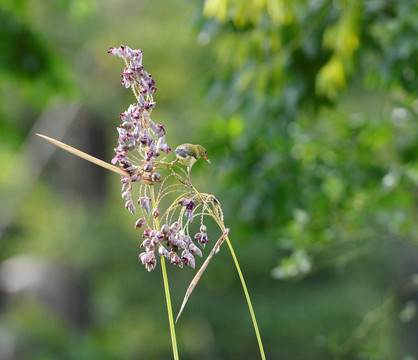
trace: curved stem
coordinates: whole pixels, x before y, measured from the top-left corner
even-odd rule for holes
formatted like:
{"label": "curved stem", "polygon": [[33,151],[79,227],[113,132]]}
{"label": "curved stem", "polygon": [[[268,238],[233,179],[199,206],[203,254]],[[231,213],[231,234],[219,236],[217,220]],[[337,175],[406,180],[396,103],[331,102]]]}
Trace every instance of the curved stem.
{"label": "curved stem", "polygon": [[[237,258],[231,242],[230,241],[228,236],[226,236],[225,240],[227,243],[233,259],[238,273],[247,302],[252,320],[257,339],[262,360],[266,359],[262,342],[255,315],[251,301],[244,278]],[[224,225],[217,215],[207,206],[207,209],[209,213],[216,222],[224,234],[227,231]],[[200,198],[203,204],[204,201],[197,190],[194,186],[190,184],[190,186],[194,191]]]}
{"label": "curved stem", "polygon": [[[169,320],[171,340],[172,342],[173,355],[175,360],[179,359],[178,353],[177,342],[176,338],[174,321],[171,302],[169,287],[166,268],[165,263],[165,259],[163,255],[160,256],[164,287],[167,306]],[[150,190],[153,208],[156,208],[156,204],[154,190],[154,186],[150,184]],[[158,217],[155,219],[158,230],[160,227]]]}
{"label": "curved stem", "polygon": [[[247,302],[251,316],[258,343],[260,351],[261,357],[264,360],[266,359],[261,338],[258,327],[254,311],[252,305],[251,301],[246,285],[245,281],[243,276],[236,256],[231,243],[228,236],[226,236],[226,241],[230,250],[233,259],[240,279]],[[222,225],[221,230],[223,227]],[[220,227],[219,223],[218,224]]]}

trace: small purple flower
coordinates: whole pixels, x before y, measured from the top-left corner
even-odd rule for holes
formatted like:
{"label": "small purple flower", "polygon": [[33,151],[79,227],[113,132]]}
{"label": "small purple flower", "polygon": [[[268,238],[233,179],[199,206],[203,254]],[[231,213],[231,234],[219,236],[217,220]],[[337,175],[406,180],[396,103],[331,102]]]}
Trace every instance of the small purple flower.
{"label": "small purple flower", "polygon": [[135,50],[135,53],[130,62],[130,68],[134,71],[139,74],[143,69],[142,62],[142,51],[140,50]]}
{"label": "small purple flower", "polygon": [[146,223],[146,219],[145,218],[141,218],[137,220],[135,224],[135,229],[138,229],[144,227]]}
{"label": "small purple flower", "polygon": [[161,180],[161,176],[158,172],[154,172],[152,175],[152,180],[158,182],[162,181]]}
{"label": "small purple flower", "polygon": [[165,136],[161,136],[163,137],[160,137],[157,143],[157,148],[163,151],[167,154],[171,151],[171,149],[165,142]]}
{"label": "small purple flower", "polygon": [[194,244],[190,244],[188,248],[189,252],[192,254],[196,254],[201,257],[202,257],[202,253],[200,249],[195,245]]}
{"label": "small purple flower", "polygon": [[149,272],[155,269],[157,263],[155,257],[153,257],[145,266],[146,268]]}
{"label": "small purple flower", "polygon": [[125,200],[131,200],[131,189],[133,188],[129,188],[129,189],[122,193],[122,198]]}
{"label": "small purple flower", "polygon": [[200,245],[201,243],[202,248],[204,248],[207,242],[208,244],[209,240],[206,233],[200,233],[202,234],[199,240]]}
{"label": "small purple flower", "polygon": [[209,240],[207,236],[206,232],[199,232],[195,234],[194,239],[194,240],[198,242],[202,248],[203,249],[205,248],[206,242],[207,244]]}
{"label": "small purple flower", "polygon": [[182,253],[181,259],[185,264],[191,266],[189,267],[195,268],[195,260],[193,256],[189,251],[185,250]]}
{"label": "small purple flower", "polygon": [[195,203],[191,200],[186,198],[187,199],[183,199],[180,203],[182,205],[186,207],[186,209],[192,211],[194,208],[195,207]]}
{"label": "small purple flower", "polygon": [[144,265],[148,262],[150,261],[150,257],[148,253],[146,252],[142,252],[144,253],[140,253],[138,257],[142,264]]}
{"label": "small purple flower", "polygon": [[[141,144],[141,145],[146,146],[148,146],[150,144],[150,140],[146,137],[145,136],[141,138],[139,139],[141,140],[139,140]],[[148,159],[147,161],[149,161]]]}
{"label": "small purple flower", "polygon": [[144,237],[150,237],[151,235],[151,231],[153,231],[149,228],[146,228],[144,231],[143,235],[141,236]]}
{"label": "small purple flower", "polygon": [[165,135],[166,134],[165,127],[165,126],[161,124],[157,124],[156,127],[155,131],[154,129],[154,133],[157,137],[161,137]]}
{"label": "small purple flower", "polygon": [[150,163],[148,161],[144,167],[144,171],[147,172],[151,172],[153,169],[153,165]]}
{"label": "small purple flower", "polygon": [[158,250],[159,254],[159,255],[163,256],[168,259],[170,259],[170,254],[167,249],[163,246],[160,246]]}
{"label": "small purple flower", "polygon": [[194,218],[194,214],[192,210],[186,210],[184,214],[188,219],[190,223],[192,223]]}
{"label": "small purple flower", "polygon": [[147,238],[141,243],[140,247],[142,247],[149,248],[151,244],[151,239]]}
{"label": "small purple flower", "polygon": [[125,87],[126,88],[128,88],[135,83],[136,79],[135,78],[136,73],[130,69],[124,69],[126,70],[122,73],[122,77],[121,82]]}
{"label": "small purple flower", "polygon": [[150,110],[155,107],[156,103],[157,102],[150,102],[146,101],[144,105],[144,107],[146,110]]}
{"label": "small purple flower", "polygon": [[172,265],[179,265],[181,264],[181,260],[179,256],[174,252],[170,252],[171,261],[170,261]]}
{"label": "small purple flower", "polygon": [[179,239],[176,237],[172,235],[170,235],[167,242],[167,246],[176,247],[180,246],[179,245]]}
{"label": "small purple flower", "polygon": [[158,217],[160,214],[160,210],[157,208],[155,208],[152,213],[152,214],[154,218],[158,218]]}
{"label": "small purple flower", "polygon": [[145,266],[148,271],[155,269],[156,265],[156,261],[155,256],[153,252],[146,252],[139,254],[139,260]]}
{"label": "small purple flower", "polygon": [[170,230],[170,227],[166,224],[164,224],[161,228],[161,232],[164,236],[168,234]]}
{"label": "small purple flower", "polygon": [[154,150],[153,150],[150,148],[147,152],[147,156],[146,160],[148,161],[152,160],[151,159],[154,155]]}
{"label": "small purple flower", "polygon": [[179,222],[178,221],[174,222],[170,227],[170,230],[172,234],[176,234],[178,232],[179,228]]}
{"label": "small purple flower", "polygon": [[183,238],[184,243],[187,245],[192,244],[192,241],[190,236],[188,235],[184,235]]}
{"label": "small purple flower", "polygon": [[150,208],[151,198],[147,197],[141,197],[138,201],[138,203],[144,210],[148,215],[150,211]]}
{"label": "small purple flower", "polygon": [[134,214],[135,216],[136,211],[135,206],[133,204],[132,200],[128,200],[125,204],[125,208],[131,212],[133,216]]}
{"label": "small purple flower", "polygon": [[154,236],[151,241],[151,242],[153,246],[153,248],[158,247],[156,246],[160,245],[160,238],[159,240],[158,236]]}
{"label": "small purple flower", "polygon": [[118,56],[126,60],[129,60],[131,56],[132,52],[132,50],[127,46],[122,45],[117,49],[113,47],[112,46],[108,52],[108,53]]}

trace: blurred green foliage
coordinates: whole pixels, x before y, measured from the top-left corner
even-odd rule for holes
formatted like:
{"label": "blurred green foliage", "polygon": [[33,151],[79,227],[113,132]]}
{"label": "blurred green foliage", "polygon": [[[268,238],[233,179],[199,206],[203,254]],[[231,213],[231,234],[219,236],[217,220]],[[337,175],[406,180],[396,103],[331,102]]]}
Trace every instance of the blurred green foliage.
{"label": "blurred green foliage", "polygon": [[[217,118],[208,125],[206,134],[212,134],[213,151],[223,154],[220,175],[228,191],[228,205],[236,218],[243,220],[240,228],[247,232],[253,229],[296,254],[283,262],[275,274],[286,277],[310,270],[310,258],[300,254],[314,253],[333,245],[359,238],[392,237],[416,243],[416,199],[411,195],[416,187],[417,153],[416,144],[418,132],[417,117],[416,80],[418,48],[414,37],[418,7],[414,1],[329,1],[301,2],[264,1],[248,3],[244,1],[213,0],[205,2],[204,15],[208,18],[200,23],[200,39],[212,40],[219,59],[218,68],[222,75],[215,74],[211,94],[224,104],[226,126],[221,126],[222,119]],[[233,133],[228,130],[238,117],[240,131]]]}
{"label": "blurred green foliage", "polygon": [[[193,3],[173,0],[160,3],[148,1],[93,2],[89,0],[36,2],[4,0],[0,6],[0,159],[5,169],[0,175],[0,199],[20,191],[25,184],[17,152],[42,113],[56,97],[82,104],[92,131],[76,130],[86,125],[75,122],[69,132],[87,146],[103,131],[104,159],[111,160],[119,114],[127,108],[133,97],[118,84],[122,65],[105,51],[121,43],[144,49],[144,66],[157,81],[155,118],[166,126],[170,146],[185,142],[205,143],[213,165],[196,163],[192,174],[199,189],[216,194],[224,208],[225,216],[253,301],[268,359],[413,359],[416,355],[416,288],[418,223],[416,194],[418,182],[417,145],[417,98],[418,46],[416,42],[418,7],[415,1],[351,0],[281,1],[207,0],[202,8]],[[120,198],[118,178],[104,175],[84,181],[104,183],[93,195],[74,187],[69,178],[57,175],[66,168],[82,179],[84,170],[58,154],[18,207],[0,243],[0,261],[25,253],[70,270],[86,289],[88,316],[84,325],[72,324],[31,296],[2,297],[0,312],[0,335],[2,349],[12,348],[17,359],[164,359],[172,356],[160,271],[147,273],[137,261],[140,241]],[[226,247],[211,262],[177,326],[181,359],[259,359],[246,303]],[[178,308],[194,271],[168,268],[174,308]],[[1,200],[1,213],[8,213],[13,208]]]}

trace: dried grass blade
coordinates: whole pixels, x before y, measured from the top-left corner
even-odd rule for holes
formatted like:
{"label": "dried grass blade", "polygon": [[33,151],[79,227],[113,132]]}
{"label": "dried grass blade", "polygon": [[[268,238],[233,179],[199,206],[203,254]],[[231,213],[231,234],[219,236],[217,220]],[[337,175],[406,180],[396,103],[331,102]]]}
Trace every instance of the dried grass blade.
{"label": "dried grass blade", "polygon": [[130,177],[129,173],[117,167],[107,163],[99,159],[85,153],[81,151],[66,144],[44,135],[36,134],[38,136],[67,151],[77,156],[95,164],[113,172],[117,173],[126,177]]}
{"label": "dried grass blade", "polygon": [[187,290],[182,304],[179,312],[176,318],[176,324],[190,296],[197,284],[197,283],[208,265],[212,257],[219,251],[220,247],[226,238],[228,234],[230,229],[228,228],[227,228],[222,235],[218,240],[203,264],[202,265],[191,282]]}

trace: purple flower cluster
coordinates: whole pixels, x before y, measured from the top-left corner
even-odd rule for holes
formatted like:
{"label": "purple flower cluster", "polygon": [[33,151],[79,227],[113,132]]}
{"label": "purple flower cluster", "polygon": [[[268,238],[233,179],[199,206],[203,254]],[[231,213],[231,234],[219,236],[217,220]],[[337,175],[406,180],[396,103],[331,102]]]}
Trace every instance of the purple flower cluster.
{"label": "purple flower cluster", "polygon": [[[122,197],[126,200],[125,207],[133,214],[135,214],[135,207],[132,201],[131,196],[132,182],[138,181],[146,184],[150,184],[161,181],[161,176],[156,170],[156,160],[163,152],[167,154],[171,151],[165,140],[166,131],[164,125],[154,123],[150,116],[155,104],[152,97],[156,90],[155,83],[151,75],[144,70],[142,64],[142,50],[133,50],[126,46],[121,45],[119,48],[110,47],[109,53],[124,59],[126,66],[122,75],[122,84],[127,88],[131,87],[136,97],[137,103],[133,104],[124,112],[120,116],[122,122],[117,129],[119,134],[117,147],[115,149],[116,154],[112,161],[114,165],[117,161],[123,170],[128,172],[130,176],[122,177],[122,181],[123,185],[122,189],[123,193]],[[132,158],[137,159],[139,156],[141,163],[134,163]],[[141,200],[140,205],[147,210]]]}
{"label": "purple flower cluster", "polygon": [[157,89],[155,86],[155,82],[152,78],[152,75],[147,73],[143,68],[142,63],[142,49],[133,50],[127,46],[122,45],[118,48],[111,47],[108,53],[112,54],[116,56],[120,57],[125,60],[126,66],[122,75],[121,84],[128,88],[134,85],[138,87],[139,91],[143,96],[150,95],[154,94]]}
{"label": "purple flower cluster", "polygon": [[[185,234],[180,228],[179,222],[174,222],[171,226],[164,224],[160,230],[156,229],[146,228],[142,236],[144,239],[141,245],[141,247],[145,248],[145,252],[139,253],[139,259],[149,272],[155,268],[156,264],[155,251],[157,247],[159,255],[164,256],[169,259],[171,264],[180,266],[182,268],[184,264],[194,268],[195,266],[195,262],[194,253],[202,258],[202,252],[193,242],[190,236]],[[137,224],[145,224],[145,219],[138,219]]]}
{"label": "purple flower cluster", "polygon": [[[139,254],[139,260],[149,272],[157,266],[156,249],[160,256],[164,256],[174,265],[195,267],[195,255],[202,257],[202,252],[195,244],[199,244],[202,250],[209,241],[206,232],[206,227],[202,224],[198,233],[192,238],[189,234],[189,224],[193,222],[195,212],[199,205],[195,198],[187,191],[181,201],[177,199],[162,216],[158,207],[161,199],[153,197],[154,192],[150,188],[141,186],[137,200],[133,201],[132,196],[132,182],[138,182],[149,185],[162,181],[161,176],[157,170],[161,163],[158,159],[163,153],[168,154],[171,150],[165,141],[166,131],[164,125],[155,123],[151,118],[151,113],[156,104],[153,99],[153,95],[157,89],[151,75],[143,69],[142,60],[142,50],[134,50],[122,45],[118,48],[111,47],[109,53],[122,58],[126,66],[122,74],[121,83],[127,88],[131,88],[136,98],[136,102],[120,115],[121,123],[117,128],[118,138],[115,157],[111,160],[113,164],[118,163],[121,168],[126,171],[126,176],[122,176],[122,197],[125,201],[125,208],[135,215],[137,205],[144,217],[137,220],[135,224],[135,229],[146,228],[143,232],[141,246],[145,251]],[[165,224],[159,229],[159,217],[165,217],[171,224],[173,215],[169,216],[170,212],[178,209],[181,204],[179,219],[170,225]],[[186,217],[188,221],[182,226],[182,216]]]}

